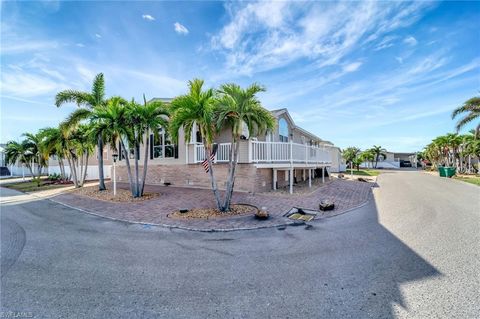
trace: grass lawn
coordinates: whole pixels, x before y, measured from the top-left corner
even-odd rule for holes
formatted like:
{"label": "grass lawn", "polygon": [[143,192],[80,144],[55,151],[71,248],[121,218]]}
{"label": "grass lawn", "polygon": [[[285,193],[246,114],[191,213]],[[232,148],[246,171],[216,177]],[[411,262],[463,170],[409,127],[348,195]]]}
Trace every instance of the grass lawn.
{"label": "grass lawn", "polygon": [[45,190],[59,188],[72,186],[71,184],[55,185],[43,185],[37,186],[36,182],[30,181],[27,181],[23,182],[13,183],[2,185],[2,187],[13,189],[24,192],[32,192]]}
{"label": "grass lawn", "polygon": [[[353,175],[364,176],[377,176],[382,173],[381,172],[381,171],[373,169],[362,169],[358,170],[354,169],[353,171]],[[349,169],[343,174],[348,175],[350,174],[350,170]]]}
{"label": "grass lawn", "polygon": [[461,176],[455,176],[452,178],[465,182],[470,183],[475,185],[480,186],[480,176],[465,177]]}

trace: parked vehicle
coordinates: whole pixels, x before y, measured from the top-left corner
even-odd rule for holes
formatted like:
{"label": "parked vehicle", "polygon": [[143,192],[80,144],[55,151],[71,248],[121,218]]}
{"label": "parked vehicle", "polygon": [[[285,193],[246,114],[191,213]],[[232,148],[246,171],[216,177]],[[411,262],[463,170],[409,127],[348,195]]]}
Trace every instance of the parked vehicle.
{"label": "parked vehicle", "polygon": [[408,160],[400,160],[400,167],[412,167],[412,165],[410,161]]}

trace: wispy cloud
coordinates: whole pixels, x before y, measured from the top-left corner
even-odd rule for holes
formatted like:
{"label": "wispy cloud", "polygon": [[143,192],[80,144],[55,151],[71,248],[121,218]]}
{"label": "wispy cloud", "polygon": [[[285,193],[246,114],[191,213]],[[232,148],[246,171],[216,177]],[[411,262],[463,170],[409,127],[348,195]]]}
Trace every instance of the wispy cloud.
{"label": "wispy cloud", "polygon": [[403,41],[405,43],[411,46],[413,46],[417,45],[418,41],[412,36],[410,36],[406,37]]}
{"label": "wispy cloud", "polygon": [[99,39],[103,37],[99,34],[97,33],[96,32],[95,37]]}
{"label": "wispy cloud", "polygon": [[183,25],[178,22],[175,22],[174,25],[175,32],[179,33],[177,34],[187,35],[189,32],[189,30]]}
{"label": "wispy cloud", "polygon": [[9,73],[2,72],[2,94],[24,97],[33,97],[48,94],[52,94],[66,87],[50,77],[37,74],[32,74],[21,70],[23,71],[7,72]]}
{"label": "wispy cloud", "polygon": [[0,47],[0,54],[14,54],[31,52],[49,50],[53,50],[59,48],[60,44],[56,41],[41,41],[29,40],[25,39],[25,41],[17,41],[9,43],[3,39],[2,44]]}
{"label": "wispy cloud", "polygon": [[145,15],[142,15],[142,18],[149,21],[153,21],[156,19],[151,15],[147,14],[143,14]]}
{"label": "wispy cloud", "polygon": [[[415,22],[424,10],[432,5],[424,3],[363,2],[349,3],[333,3],[319,2],[313,3],[279,2],[249,2],[245,5],[231,4],[227,6],[232,20],[218,33],[212,36],[211,41],[212,48],[224,54],[226,66],[232,71],[241,74],[251,74],[283,67],[301,59],[306,59],[317,67],[327,66],[336,64],[360,44],[374,41],[387,33]],[[376,49],[387,48],[393,39],[385,37],[376,45]]]}
{"label": "wispy cloud", "polygon": [[353,72],[359,69],[362,64],[362,62],[352,62],[354,63],[350,63],[343,66],[343,70],[346,72]]}
{"label": "wispy cloud", "polygon": [[398,37],[394,36],[385,36],[381,41],[377,43],[374,49],[375,51],[379,51],[390,47],[394,46],[394,42],[393,41]]}

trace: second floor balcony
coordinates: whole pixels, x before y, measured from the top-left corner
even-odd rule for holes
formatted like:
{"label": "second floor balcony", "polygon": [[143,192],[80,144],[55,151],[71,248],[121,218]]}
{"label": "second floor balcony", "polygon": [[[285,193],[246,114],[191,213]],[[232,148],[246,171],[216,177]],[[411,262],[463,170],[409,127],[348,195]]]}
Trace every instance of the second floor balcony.
{"label": "second floor balcony", "polygon": [[[240,143],[238,158],[238,163],[269,164],[278,164],[295,166],[299,164],[307,166],[330,166],[332,160],[330,146],[312,146],[305,144],[301,144],[290,142],[269,142],[250,140],[242,140]],[[215,163],[224,163],[229,161],[232,143],[218,143],[217,150],[214,160]],[[204,146],[198,143],[189,145],[189,153],[193,155],[188,163],[201,163],[206,157]]]}

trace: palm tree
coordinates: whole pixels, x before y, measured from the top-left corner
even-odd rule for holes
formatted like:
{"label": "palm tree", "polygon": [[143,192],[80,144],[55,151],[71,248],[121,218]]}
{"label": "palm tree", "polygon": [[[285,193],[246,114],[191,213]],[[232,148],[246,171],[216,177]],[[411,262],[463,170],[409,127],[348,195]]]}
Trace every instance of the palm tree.
{"label": "palm tree", "polygon": [[[373,163],[375,159],[375,155],[373,151],[371,150],[366,150],[360,154],[361,161],[362,163],[364,162],[372,164]],[[369,164],[368,166],[370,166]]]}
{"label": "palm tree", "polygon": [[18,162],[23,164],[27,167],[31,174],[32,178],[34,178],[32,162],[33,155],[24,141],[20,142],[13,141],[9,141],[6,145],[5,150],[5,155],[6,155],[5,159],[7,165],[12,164],[12,165]]}
{"label": "palm tree", "polygon": [[[106,104],[105,93],[105,83],[103,74],[99,72],[94,79],[91,92],[85,92],[74,90],[65,90],[58,93],[55,99],[55,105],[58,107],[66,103],[73,102],[80,106],[85,106],[87,109],[83,109],[76,113],[74,112],[70,117],[71,122],[68,122],[64,125],[76,125],[79,121],[87,119],[91,116],[92,111],[99,108],[104,108]],[[101,132],[97,132],[98,165],[99,173],[99,190],[101,191],[106,189],[104,180],[103,161],[103,153],[104,143]]]}
{"label": "palm tree", "polygon": [[[466,125],[471,122],[475,120],[480,118],[480,97],[473,97],[465,102],[463,105],[455,109],[452,113],[452,119],[454,119],[461,114],[468,113],[464,117],[457,122],[456,127],[457,132]],[[480,133],[480,122],[475,129],[475,137],[479,139]]]}
{"label": "palm tree", "polygon": [[59,164],[60,170],[60,175],[63,180],[67,179],[65,171],[64,161],[65,157],[65,152],[67,149],[67,145],[68,141],[62,131],[58,128],[49,127],[49,128],[40,129],[40,133],[43,137],[42,141],[44,150],[44,156],[48,158],[51,156],[56,156]]}
{"label": "palm tree", "polygon": [[145,143],[144,156],[144,161],[142,179],[141,178],[142,183],[140,186],[140,196],[143,196],[146,176],[147,175],[149,143],[150,140],[147,134],[151,131],[157,138],[159,127],[163,127],[165,131],[168,131],[168,124],[169,126],[168,118],[170,114],[166,106],[162,102],[158,101],[147,101],[144,94],[143,98],[144,102],[143,107],[138,108],[138,112],[140,121],[142,123],[139,131],[142,135],[146,135]]}
{"label": "palm tree", "polygon": [[92,130],[92,126],[83,124],[72,128],[67,121],[60,124],[59,128],[62,142],[64,141],[64,155],[68,162],[72,179],[76,188],[83,186],[87,176],[88,162],[89,158],[94,148],[95,143],[97,139],[96,132]]}
{"label": "palm tree", "polygon": [[380,146],[378,146],[374,145],[370,150],[374,155],[375,159],[375,163],[374,168],[377,168],[378,162],[381,155],[384,158],[386,158],[386,153],[385,155],[386,150]]}
{"label": "palm tree", "polygon": [[353,168],[353,165],[354,163],[361,151],[359,148],[355,147],[347,147],[346,149],[342,150],[342,157],[345,159],[346,163],[349,163],[351,168]]}
{"label": "palm tree", "polygon": [[480,159],[480,139],[476,138],[475,135],[475,130],[471,130],[469,133],[461,136],[462,138],[461,153],[462,157],[467,158],[468,158],[468,172],[471,173],[471,169],[472,167],[471,163],[471,159],[474,158]]}
{"label": "palm tree", "polygon": [[459,135],[455,133],[449,133],[444,137],[446,138],[447,146],[449,150],[449,162],[450,166],[456,163],[459,156],[459,148],[461,145],[463,140],[462,136]]}
{"label": "palm tree", "polygon": [[[102,139],[106,141],[114,151],[117,151],[116,143],[119,142],[121,150],[120,158],[125,160],[128,178],[130,185],[130,189],[133,197],[137,193],[135,187],[132,175],[130,163],[130,148],[134,143],[134,138],[133,131],[128,114],[129,103],[124,99],[120,97],[113,97],[108,99],[105,107],[95,109],[91,115],[91,120],[94,126],[94,129],[102,133]],[[126,145],[127,142],[128,148]]]}
{"label": "palm tree", "polygon": [[5,150],[7,164],[14,164],[18,161],[26,166],[29,170],[33,179],[39,183],[39,180],[42,173],[42,168],[47,166],[47,158],[44,152],[41,133],[31,134],[33,133],[24,133],[22,136],[26,137],[22,142],[10,141],[7,144]]}
{"label": "palm tree", "polygon": [[229,211],[234,188],[235,176],[235,172],[238,161],[238,154],[240,143],[240,139],[246,126],[250,136],[255,136],[266,133],[267,130],[272,130],[276,124],[275,119],[270,112],[263,108],[256,95],[261,92],[265,92],[265,88],[255,83],[243,90],[238,84],[231,83],[222,85],[218,91],[219,96],[217,100],[217,112],[216,116],[217,120],[216,124],[218,132],[225,127],[229,127],[231,131],[232,141],[230,152],[228,176],[224,203],[221,208],[221,211]]}
{"label": "palm tree", "polygon": [[24,142],[28,149],[33,155],[33,162],[36,166],[39,179],[42,173],[42,168],[47,166],[47,160],[44,154],[43,150],[42,137],[41,133],[34,133],[36,134],[28,133],[24,133],[23,136],[27,138],[24,141]]}
{"label": "palm tree", "polygon": [[211,157],[213,150],[214,139],[217,133],[215,117],[215,101],[213,89],[203,90],[204,81],[199,79],[195,79],[189,82],[189,93],[176,97],[172,102],[170,107],[171,117],[169,128],[170,134],[175,141],[178,141],[179,130],[183,127],[185,134],[185,143],[190,142],[190,137],[195,124],[199,129],[206,152],[206,157],[209,167],[209,174],[211,182],[212,191],[214,195],[217,207],[220,211],[222,207],[212,164]]}
{"label": "palm tree", "polygon": [[[135,185],[134,189],[135,191],[134,197],[139,197],[143,195],[148,164],[149,136],[151,130],[158,138],[158,129],[161,127],[168,130],[168,117],[169,113],[163,103],[159,101],[155,101],[147,102],[145,96],[143,105],[138,103],[133,100],[127,104],[126,120],[129,124],[128,126],[132,129],[134,156],[135,178],[134,177]],[[145,144],[144,155],[144,160],[142,178],[140,178],[139,171],[139,157],[140,146]]]}

